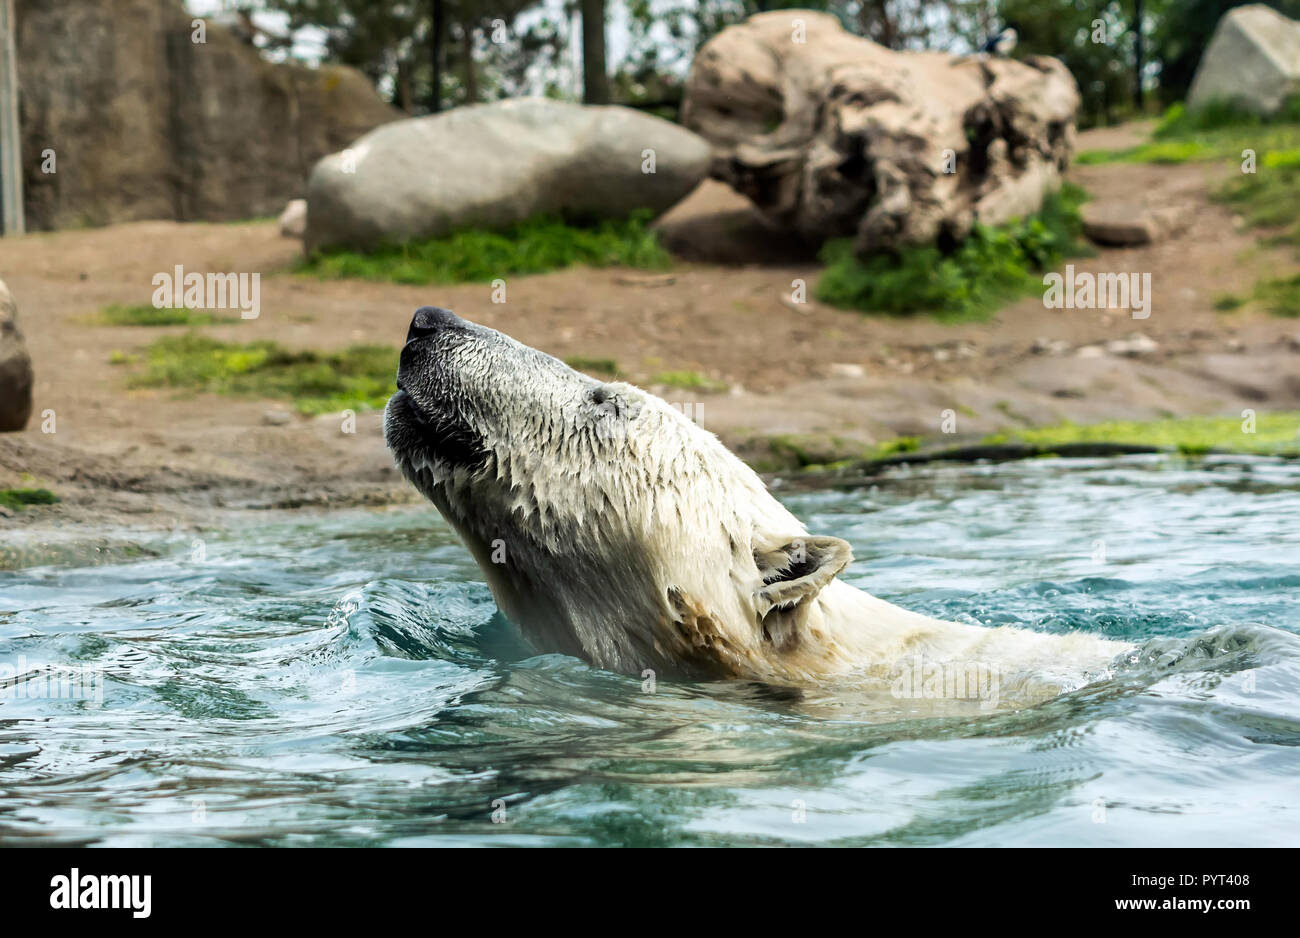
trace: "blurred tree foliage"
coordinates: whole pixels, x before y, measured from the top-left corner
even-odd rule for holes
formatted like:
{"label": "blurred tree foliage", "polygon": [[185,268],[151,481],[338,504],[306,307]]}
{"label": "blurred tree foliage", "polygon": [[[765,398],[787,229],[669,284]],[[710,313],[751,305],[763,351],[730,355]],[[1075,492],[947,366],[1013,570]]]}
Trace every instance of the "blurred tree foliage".
{"label": "blurred tree foliage", "polygon": [[[1142,85],[1167,103],[1183,99],[1212,32],[1224,12],[1245,0],[603,0],[248,0],[241,5],[286,11],[293,31],[312,25],[326,31],[326,58],[358,67],[397,105],[411,112],[525,93],[583,98],[582,61],[579,21],[603,18],[619,35],[608,47],[619,52],[608,79],[610,100],[675,115],[690,62],[699,46],[724,28],[759,12],[786,9],[813,9],[834,14],[848,30],[896,49],[936,48],[968,52],[1005,25],[1014,26],[1020,39],[1013,55],[1046,54],[1060,57],[1078,79],[1083,100],[1079,123],[1086,126],[1132,117],[1138,80],[1136,11],[1141,10],[1143,46]],[[1300,19],[1300,0],[1263,0],[1286,15]],[[442,64],[435,85],[432,63],[435,44]],[[435,41],[435,10],[441,18],[440,42]]]}
{"label": "blurred tree foliage", "polygon": [[[325,31],[325,59],[356,67],[368,76],[393,104],[411,113],[519,93],[529,64],[540,58],[555,57],[569,39],[561,25],[542,15],[521,35],[510,28],[521,12],[537,5],[536,0],[398,0],[389,3],[372,0],[264,0],[259,6],[288,13],[291,32],[312,26]],[[433,64],[436,44],[441,68],[435,85]],[[438,40],[435,44],[435,12],[441,20]]]}
{"label": "blurred tree foliage", "polygon": [[[1133,0],[1001,0],[998,5],[998,20],[1016,27],[1019,37],[1015,55],[1044,54],[1059,57],[1072,72],[1079,85],[1083,102],[1079,118],[1082,125],[1109,123],[1131,110],[1135,86]],[[1157,0],[1146,0],[1148,10]]]}

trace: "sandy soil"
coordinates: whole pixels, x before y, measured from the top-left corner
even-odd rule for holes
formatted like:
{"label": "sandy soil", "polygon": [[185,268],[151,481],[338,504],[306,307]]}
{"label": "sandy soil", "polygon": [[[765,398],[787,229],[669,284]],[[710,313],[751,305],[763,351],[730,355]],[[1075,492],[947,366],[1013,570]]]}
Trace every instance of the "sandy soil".
{"label": "sandy soil", "polygon": [[[411,499],[381,444],[379,413],[361,414],[351,435],[334,415],[269,426],[262,416],[284,403],[125,389],[125,367],[108,361],[113,350],[129,352],[180,326],[162,329],[95,326],[92,314],[108,303],[148,303],[153,275],[181,263],[186,269],[261,272],[261,318],[204,328],[205,333],[228,340],[274,339],[292,346],[339,347],[361,341],[400,345],[413,309],[426,304],[444,305],[559,357],[612,358],[636,384],[664,371],[697,370],[729,389],[715,393],[659,389],[667,398],[690,404],[699,421],[760,466],[771,464],[771,439],[789,436],[816,458],[839,458],[897,434],[937,435],[944,410],[955,410],[960,433],[976,433],[1055,422],[1300,408],[1300,324],[1247,310],[1228,315],[1212,310],[1216,294],[1247,291],[1259,276],[1295,268],[1292,255],[1264,247],[1207,194],[1227,169],[1194,164],[1164,167],[1121,165],[1077,168],[1071,175],[1096,196],[1178,208],[1186,226],[1173,237],[1144,248],[1105,251],[1074,263],[1078,270],[1151,272],[1154,295],[1150,319],[1134,321],[1126,310],[1049,310],[1035,296],[1013,304],[988,323],[946,326],[929,318],[878,318],[790,300],[794,281],[816,282],[817,264],[760,221],[742,197],[709,182],[662,220],[666,241],[687,258],[669,274],[579,269],[510,280],[506,304],[492,304],[489,286],[415,287],[306,279],[286,270],[300,249],[268,223],[219,225],[148,222],[0,240],[0,274],[16,298],[36,373],[36,412],[53,411],[55,433],[36,416],[25,432],[0,436],[0,487],[41,484],[60,494],[61,504],[0,516],[0,526],[125,522],[160,527],[201,523],[216,510],[385,503]],[[1157,342],[1154,352],[1135,358],[1103,350],[1106,343],[1136,332]],[[1113,129],[1082,135],[1080,149],[1129,145],[1141,133]]]}

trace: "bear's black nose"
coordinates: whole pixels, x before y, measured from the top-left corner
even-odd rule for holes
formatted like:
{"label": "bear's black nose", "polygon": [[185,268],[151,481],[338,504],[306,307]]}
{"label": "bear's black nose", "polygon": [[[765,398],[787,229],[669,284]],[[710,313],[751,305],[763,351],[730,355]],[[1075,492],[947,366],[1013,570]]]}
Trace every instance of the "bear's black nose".
{"label": "bear's black nose", "polygon": [[419,309],[415,312],[408,331],[407,342],[452,327],[465,325],[464,321],[450,310],[438,307],[426,306]]}

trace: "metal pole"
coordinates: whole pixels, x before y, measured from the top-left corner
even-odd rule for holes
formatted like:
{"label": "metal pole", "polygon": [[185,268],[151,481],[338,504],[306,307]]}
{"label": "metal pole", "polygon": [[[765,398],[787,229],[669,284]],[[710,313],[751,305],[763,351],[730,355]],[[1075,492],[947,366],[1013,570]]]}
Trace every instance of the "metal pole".
{"label": "metal pole", "polygon": [[22,189],[22,165],[20,151],[21,143],[18,113],[18,92],[14,4],[12,0],[0,0],[0,200],[3,204],[3,234],[22,234],[25,230]]}

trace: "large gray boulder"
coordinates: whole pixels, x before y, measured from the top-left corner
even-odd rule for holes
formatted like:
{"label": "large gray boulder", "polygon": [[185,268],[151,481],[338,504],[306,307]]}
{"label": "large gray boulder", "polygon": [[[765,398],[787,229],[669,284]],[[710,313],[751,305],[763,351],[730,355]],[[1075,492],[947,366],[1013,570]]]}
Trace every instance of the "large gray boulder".
{"label": "large gray boulder", "polygon": [[1198,66],[1187,99],[1189,108],[1199,108],[1215,101],[1229,102],[1267,117],[1276,112],[1288,96],[1300,90],[1300,24],[1260,3],[1228,10],[1220,20]]}
{"label": "large gray boulder", "polygon": [[835,16],[803,10],[785,10],[756,15],[714,37],[699,51],[686,84],[683,121],[714,145],[713,175],[749,197],[770,220],[812,242],[853,235],[860,254],[967,235],[974,220],[995,225],[1038,209],[1045,193],[1055,188],[1072,152],[1079,95],[1075,81],[1061,61],[1031,55],[1024,61],[930,52],[896,52],[845,31]]}
{"label": "large gray boulder", "polygon": [[623,217],[640,208],[662,213],[686,195],[707,175],[710,146],[697,135],[660,118],[617,106],[585,106],[538,98],[522,98],[456,109],[442,114],[399,121],[372,130],[343,151],[318,161],[309,179],[306,249],[345,247],[364,250],[382,243],[437,237],[465,227],[499,229],[538,215],[555,215],[577,220]]}
{"label": "large gray boulder", "polygon": [[30,359],[16,321],[17,306],[5,283],[0,280],[0,432],[18,431],[25,428],[32,410],[33,373]]}

